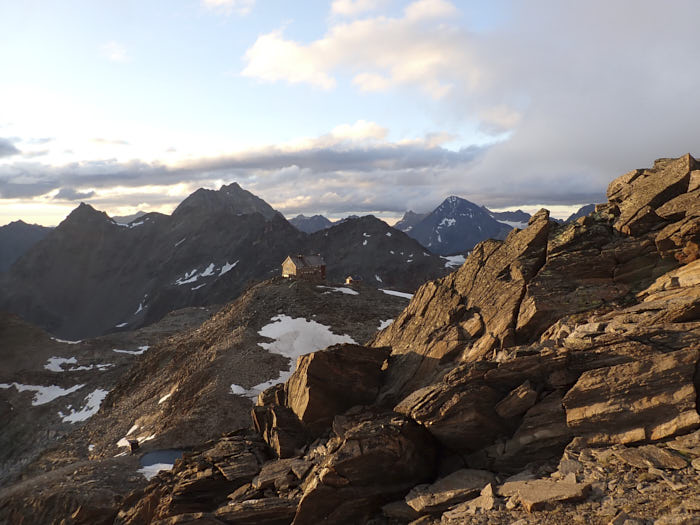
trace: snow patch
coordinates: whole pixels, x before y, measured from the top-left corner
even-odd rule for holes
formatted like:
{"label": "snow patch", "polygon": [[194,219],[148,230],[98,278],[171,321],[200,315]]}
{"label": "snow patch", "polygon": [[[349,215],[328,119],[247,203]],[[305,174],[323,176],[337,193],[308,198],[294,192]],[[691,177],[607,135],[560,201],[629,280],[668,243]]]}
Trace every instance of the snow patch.
{"label": "snow patch", "polygon": [[379,276],[375,274],[375,278],[378,282],[382,283],[380,282],[384,282],[383,281],[380,276]]}
{"label": "snow patch", "polygon": [[82,340],[77,340],[73,341],[60,339],[59,338],[51,337],[52,340],[60,343],[67,344],[72,344],[70,345],[78,344],[82,342]]}
{"label": "snow patch", "polygon": [[138,350],[129,350],[117,349],[113,349],[113,352],[134,355],[140,355],[142,354],[150,348],[149,345],[146,345],[138,347]]}
{"label": "snow patch", "polygon": [[68,364],[77,364],[77,359],[74,357],[69,358],[51,357],[44,366],[44,369],[54,372],[64,372],[63,365]]}
{"label": "snow patch", "polygon": [[25,385],[14,382],[10,384],[0,383],[0,389],[8,389],[14,386],[19,392],[26,391],[32,391],[36,392],[32,402],[32,406],[37,406],[49,403],[55,399],[69,394],[76,391],[85,386],[84,384],[76,385],[67,389],[54,385],[49,386],[31,385]]}
{"label": "snow patch", "polygon": [[228,261],[223,265],[219,274],[220,277],[232,269],[238,264],[239,260],[237,260],[233,263],[229,265]]}
{"label": "snow patch", "polygon": [[201,277],[206,277],[214,275],[214,271],[215,267],[214,263],[210,263],[210,264],[203,272],[198,275]]}
{"label": "snow patch", "polygon": [[186,272],[184,276],[177,279],[174,284],[178,285],[182,285],[187,284],[194,282],[198,279],[197,270],[196,268],[189,272]]}
{"label": "snow patch", "polygon": [[158,402],[159,405],[163,403],[168,399],[171,397],[172,393],[168,393],[159,399]]}
{"label": "snow patch", "polygon": [[367,238],[371,237],[371,235],[366,233],[367,232],[363,232],[363,236]]}
{"label": "snow patch", "polygon": [[455,255],[451,256],[442,256],[441,258],[445,260],[445,268],[453,268],[462,266],[466,259],[464,255]]}
{"label": "snow patch", "polygon": [[243,387],[239,385],[235,384],[231,384],[231,390],[232,394],[241,395],[246,395],[247,390]]}
{"label": "snow patch", "polygon": [[330,290],[329,292],[325,292],[323,293],[338,292],[349,295],[359,295],[359,292],[356,291],[352,289],[345,287],[334,287],[321,285],[317,285],[317,288],[326,289]]}
{"label": "snow patch", "polygon": [[394,296],[400,297],[411,300],[413,296],[413,294],[406,293],[392,290],[384,289],[380,289],[383,293]]}
{"label": "snow patch", "polygon": [[98,388],[86,396],[85,401],[85,405],[79,412],[72,409],[70,413],[65,415],[59,411],[59,416],[62,417],[63,422],[67,422],[74,423],[86,420],[96,414],[109,391]]}
{"label": "snow patch", "polygon": [[207,283],[203,283],[203,284],[198,285],[191,288],[192,291],[198,290],[199,289],[205,286],[206,286]]}
{"label": "snow patch", "polygon": [[391,237],[392,235],[392,233],[390,232],[386,232],[386,234],[384,234],[388,237]]}
{"label": "snow patch", "polygon": [[71,364],[77,364],[77,359],[74,357],[69,358],[51,357],[44,366],[45,369],[54,372],[68,372],[88,370],[98,369],[99,371],[103,371],[115,365],[111,363],[97,364],[86,366],[84,365],[64,368],[64,365]]}
{"label": "snow patch", "polygon": [[366,246],[368,243],[369,242],[365,239],[363,242],[363,246]]}
{"label": "snow patch", "polygon": [[451,227],[455,225],[456,223],[456,219],[452,218],[448,218],[446,217],[442,219],[443,220],[439,223],[438,227]]}
{"label": "snow patch", "polygon": [[174,245],[176,247],[183,243],[186,239],[188,237],[184,237],[186,238],[183,238]]}
{"label": "snow patch", "polygon": [[389,326],[393,323],[394,319],[386,319],[388,320],[380,321],[380,323],[378,329],[379,331],[383,330]]}
{"label": "snow patch", "polygon": [[128,324],[128,322],[125,322],[115,325],[116,328],[122,328],[127,326]]}

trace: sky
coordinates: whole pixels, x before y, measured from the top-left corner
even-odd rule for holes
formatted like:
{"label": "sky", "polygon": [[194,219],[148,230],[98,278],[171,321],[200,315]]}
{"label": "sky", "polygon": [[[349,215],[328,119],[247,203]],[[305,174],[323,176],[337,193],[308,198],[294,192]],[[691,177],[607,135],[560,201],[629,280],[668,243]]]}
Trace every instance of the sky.
{"label": "sky", "polygon": [[322,213],[332,218],[369,213],[395,221],[405,210],[430,211],[449,195],[457,195],[496,210],[521,208],[531,213],[544,206],[560,217],[589,202],[604,202],[608,182],[631,169],[650,166],[655,158],[700,153],[700,43],[695,26],[700,17],[700,3],[695,0],[483,0],[60,0],[0,1],[0,225],[17,220],[55,226],[82,200],[112,215],[127,215],[138,210],[168,212],[198,187],[215,189],[234,180],[286,215]]}

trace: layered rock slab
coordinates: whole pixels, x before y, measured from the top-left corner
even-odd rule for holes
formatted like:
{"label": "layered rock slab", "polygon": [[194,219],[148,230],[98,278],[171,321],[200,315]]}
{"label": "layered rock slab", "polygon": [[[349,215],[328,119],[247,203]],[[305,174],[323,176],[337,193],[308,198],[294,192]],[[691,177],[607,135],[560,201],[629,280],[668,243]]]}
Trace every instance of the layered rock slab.
{"label": "layered rock slab", "polygon": [[563,399],[568,426],[579,435],[586,435],[591,443],[626,443],[647,440],[657,440],[690,431],[700,426],[700,419],[696,405],[697,395],[693,380],[700,352],[695,347],[653,356],[632,362],[584,372],[574,386]]}

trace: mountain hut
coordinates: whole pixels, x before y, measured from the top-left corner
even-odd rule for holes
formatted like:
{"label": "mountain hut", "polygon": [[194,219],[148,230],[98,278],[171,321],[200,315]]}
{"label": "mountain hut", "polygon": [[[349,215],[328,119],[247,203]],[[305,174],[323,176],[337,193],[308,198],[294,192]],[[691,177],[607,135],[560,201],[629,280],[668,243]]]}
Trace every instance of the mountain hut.
{"label": "mountain hut", "polygon": [[293,277],[315,281],[320,281],[325,280],[326,274],[326,264],[320,254],[314,255],[290,255],[282,262],[282,276],[286,278]]}

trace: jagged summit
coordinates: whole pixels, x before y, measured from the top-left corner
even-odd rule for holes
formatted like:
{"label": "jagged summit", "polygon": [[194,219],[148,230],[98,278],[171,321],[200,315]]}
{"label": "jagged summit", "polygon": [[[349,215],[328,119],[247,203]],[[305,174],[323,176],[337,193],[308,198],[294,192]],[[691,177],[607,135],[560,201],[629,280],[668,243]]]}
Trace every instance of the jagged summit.
{"label": "jagged summit", "polygon": [[308,217],[302,214],[301,214],[289,220],[290,223],[302,232],[310,234],[328,228],[334,224],[329,219],[322,215],[314,215]]}
{"label": "jagged summit", "polygon": [[512,228],[493,219],[490,214],[481,207],[465,199],[455,196],[449,196],[438,207],[419,222],[415,224],[408,234],[434,253],[445,255],[464,253],[472,249],[475,244],[487,238],[503,238]]}
{"label": "jagged summit", "polygon": [[425,213],[416,213],[410,210],[405,212],[403,216],[393,227],[397,229],[406,233],[410,232],[416,224],[417,224],[422,220],[429,214]]}
{"label": "jagged summit", "polygon": [[74,225],[102,223],[107,223],[112,224],[114,221],[103,211],[99,211],[89,204],[81,202],[76,208],[72,210],[68,216],[61,222],[57,228],[61,228],[67,225]]}
{"label": "jagged summit", "polygon": [[218,190],[198,189],[183,201],[173,212],[173,217],[177,217],[187,213],[197,212],[201,213],[224,212],[239,215],[259,213],[269,220],[279,213],[263,200],[240,187],[238,183],[234,182],[223,186]]}

